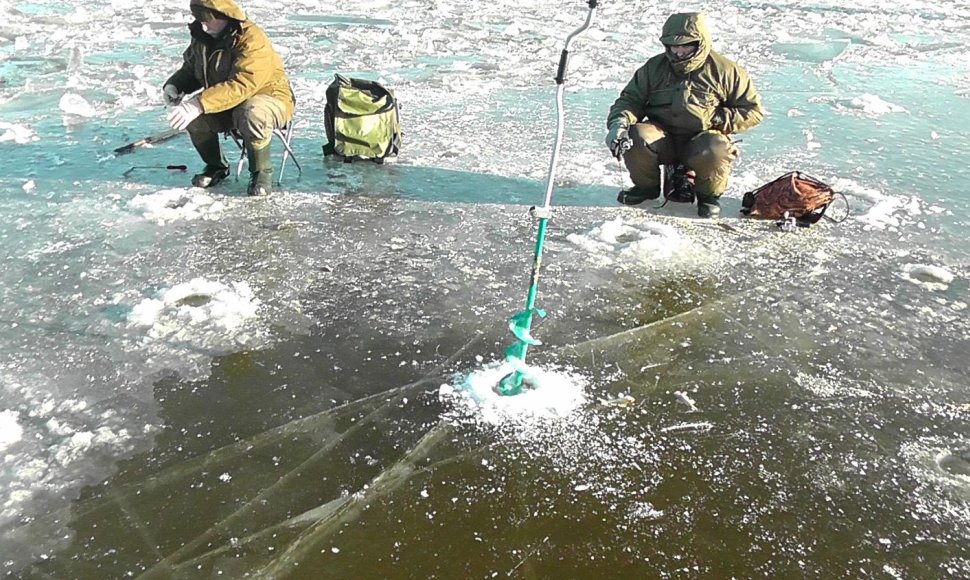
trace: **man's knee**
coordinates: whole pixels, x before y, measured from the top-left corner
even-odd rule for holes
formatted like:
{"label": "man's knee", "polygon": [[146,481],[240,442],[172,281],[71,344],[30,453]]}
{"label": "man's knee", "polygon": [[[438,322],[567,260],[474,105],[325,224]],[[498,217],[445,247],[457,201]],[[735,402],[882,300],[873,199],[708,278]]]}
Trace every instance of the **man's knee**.
{"label": "man's knee", "polygon": [[643,123],[637,123],[630,128],[629,133],[635,147],[645,147],[656,153],[658,142],[667,136],[665,131],[658,125],[654,123],[647,122]]}
{"label": "man's knee", "polygon": [[689,142],[686,158],[686,164],[697,172],[705,174],[729,170],[731,164],[737,156],[738,152],[737,148],[730,140],[728,136],[716,131],[707,131],[700,134]]}
{"label": "man's knee", "polygon": [[249,99],[232,110],[233,126],[243,137],[247,142],[264,143],[271,139],[273,130],[278,126],[277,119],[278,115],[272,103],[259,99]]}
{"label": "man's knee", "polygon": [[659,162],[658,147],[660,140],[666,137],[665,133],[658,125],[651,123],[637,123],[630,128],[629,133],[634,146],[624,154],[624,161],[631,174],[644,174],[651,175],[658,170]]}

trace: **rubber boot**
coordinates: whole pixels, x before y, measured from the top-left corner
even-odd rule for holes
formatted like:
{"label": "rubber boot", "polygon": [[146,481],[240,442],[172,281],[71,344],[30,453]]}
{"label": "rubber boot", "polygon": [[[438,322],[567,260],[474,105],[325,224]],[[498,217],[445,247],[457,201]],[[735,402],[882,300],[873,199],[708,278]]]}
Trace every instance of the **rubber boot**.
{"label": "rubber boot", "polygon": [[660,194],[659,184],[656,188],[650,189],[646,189],[635,186],[629,189],[621,190],[616,198],[618,202],[625,205],[636,205],[648,200],[654,200],[659,198]]}
{"label": "rubber boot", "polygon": [[222,154],[218,133],[199,133],[189,132],[192,143],[205,165],[202,172],[193,176],[192,185],[196,187],[211,188],[225,179],[230,172],[227,162]]}
{"label": "rubber boot", "polygon": [[709,196],[697,195],[698,209],[698,216],[702,218],[717,218],[720,214],[720,209],[719,198],[716,196]]}
{"label": "rubber boot", "polygon": [[247,143],[246,146],[250,175],[250,180],[247,191],[248,196],[261,196],[270,195],[272,188],[272,181],[273,169],[270,155],[271,151],[269,143],[257,150]]}

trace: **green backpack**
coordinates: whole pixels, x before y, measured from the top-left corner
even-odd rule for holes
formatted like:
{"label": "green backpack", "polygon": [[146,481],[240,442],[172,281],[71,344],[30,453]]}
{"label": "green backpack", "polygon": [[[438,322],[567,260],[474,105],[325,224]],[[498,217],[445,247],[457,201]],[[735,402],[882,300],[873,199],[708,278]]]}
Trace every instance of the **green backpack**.
{"label": "green backpack", "polygon": [[348,162],[358,159],[366,159],[382,164],[385,158],[398,155],[401,142],[401,133],[398,104],[392,91],[373,81],[351,78],[336,73],[335,79],[326,90],[325,125],[328,143],[323,146],[324,156],[335,155]]}

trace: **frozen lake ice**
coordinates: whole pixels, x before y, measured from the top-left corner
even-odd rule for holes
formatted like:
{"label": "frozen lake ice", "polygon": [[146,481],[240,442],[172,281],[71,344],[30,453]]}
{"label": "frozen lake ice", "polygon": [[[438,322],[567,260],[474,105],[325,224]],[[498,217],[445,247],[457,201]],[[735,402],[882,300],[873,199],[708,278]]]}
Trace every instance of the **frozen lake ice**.
{"label": "frozen lake ice", "polygon": [[[186,45],[187,6],[92,0],[71,2],[5,2],[0,30],[0,147],[3,157],[0,233],[5,254],[0,276],[0,564],[13,577],[321,577],[413,576],[438,577],[861,575],[956,577],[970,574],[970,434],[967,429],[968,169],[970,10],[958,2],[863,3],[717,1],[707,5],[717,49],[744,64],[761,92],[770,115],[745,140],[723,213],[732,230],[694,219],[689,207],[620,208],[612,201],[627,177],[602,146],[606,109],[636,67],[660,48],[655,38],[666,13],[692,7],[655,2],[602,3],[592,29],[573,45],[566,94],[566,132],[538,301],[550,314],[534,332],[546,343],[529,351],[544,387],[517,402],[493,397],[472,380],[491,374],[510,340],[506,323],[524,299],[535,229],[525,210],[541,201],[555,125],[553,78],[563,40],[586,16],[585,2],[367,1],[332,11],[310,1],[244,3],[283,55],[299,104],[295,148],[306,170],[299,181],[291,166],[282,189],[266,200],[249,200],[233,180],[209,193],[187,187],[188,176],[165,165],[199,165],[185,136],[117,158],[114,147],[166,129],[159,89]],[[402,101],[405,148],[393,166],[322,161],[324,90],[335,72],[381,79]],[[806,171],[845,192],[853,211],[848,221],[791,233],[737,216],[741,193],[794,168]],[[692,413],[674,392],[697,402]]]}

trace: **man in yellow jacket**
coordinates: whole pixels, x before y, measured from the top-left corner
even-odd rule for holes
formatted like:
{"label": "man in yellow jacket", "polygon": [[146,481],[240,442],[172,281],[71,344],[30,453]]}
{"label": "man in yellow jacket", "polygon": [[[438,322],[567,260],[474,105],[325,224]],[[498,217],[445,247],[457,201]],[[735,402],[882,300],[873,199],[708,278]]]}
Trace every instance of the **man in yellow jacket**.
{"label": "man in yellow jacket", "polygon": [[[607,122],[609,132],[605,141],[615,158],[624,160],[635,187],[621,192],[617,201],[631,205],[658,198],[661,192],[660,165],[677,165],[679,170],[672,176],[675,189],[670,200],[691,202],[696,194],[699,217],[717,217],[720,212],[719,197],[727,189],[732,163],[739,152],[728,136],[754,127],[763,120],[764,112],[759,95],[744,69],[729,59],[712,50],[710,33],[703,13],[673,13],[664,24],[660,40],[665,45],[665,52],[651,58],[638,70],[609,110]],[[693,173],[693,185],[688,178]]]}
{"label": "man in yellow jacket", "polygon": [[234,129],[242,137],[249,163],[250,179],[247,193],[254,196],[270,194],[273,170],[270,154],[270,144],[274,128],[280,128],[290,122],[294,114],[295,100],[281,60],[264,31],[248,19],[242,8],[232,0],[190,0],[190,9],[195,20],[189,26],[192,41],[183,55],[183,65],[164,83],[163,92],[166,103],[174,107],[167,118],[174,129],[188,131],[192,142],[205,165],[203,171],[192,178],[193,185],[205,188],[215,186],[229,175],[229,167],[220,147],[220,134]]}

